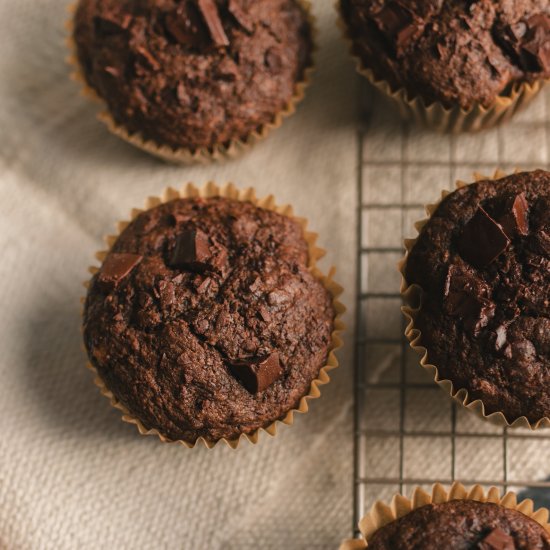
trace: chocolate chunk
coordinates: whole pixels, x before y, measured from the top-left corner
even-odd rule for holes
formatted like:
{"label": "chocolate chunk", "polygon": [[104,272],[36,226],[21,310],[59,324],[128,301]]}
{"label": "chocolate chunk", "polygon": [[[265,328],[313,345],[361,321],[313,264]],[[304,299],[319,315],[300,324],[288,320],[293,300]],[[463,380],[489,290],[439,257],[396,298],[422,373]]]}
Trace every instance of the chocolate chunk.
{"label": "chocolate chunk", "polygon": [[550,70],[550,16],[541,13],[531,16],[526,22],[527,30],[521,42],[521,50],[522,58],[525,63],[527,70],[538,71],[544,71],[546,72]]}
{"label": "chocolate chunk", "polygon": [[451,265],[448,271],[444,289],[444,309],[449,315],[458,317],[463,321],[466,329],[478,335],[482,327],[487,326],[495,311],[495,305],[489,298],[489,287],[480,279],[473,274],[461,269],[457,266]]}
{"label": "chocolate chunk", "polygon": [[164,26],[171,37],[182,46],[194,48],[199,46],[204,43],[206,38],[201,19],[193,4],[188,4],[186,9],[180,6],[178,9],[166,15],[164,19]]}
{"label": "chocolate chunk", "polygon": [[458,245],[459,251],[463,258],[476,268],[482,269],[488,265],[498,257],[508,246],[510,241],[498,223],[493,220],[485,210],[480,206],[474,215],[465,226],[459,238]]}
{"label": "chocolate chunk", "polygon": [[506,234],[511,239],[517,235],[527,235],[529,228],[527,219],[528,205],[524,193],[507,197],[504,202],[502,213],[498,218],[498,221]]}
{"label": "chocolate chunk", "polygon": [[229,41],[225,33],[222,22],[219,15],[217,6],[214,0],[198,0],[198,6],[207,26],[211,37],[214,43],[218,47],[222,47],[229,46]]}
{"label": "chocolate chunk", "polygon": [[200,271],[208,270],[210,268],[209,261],[211,257],[210,245],[208,236],[203,232],[199,230],[186,230],[178,236],[170,264],[171,267],[188,269]]}
{"label": "chocolate chunk", "polygon": [[516,546],[515,547],[514,539],[499,528],[495,528],[478,544],[479,550],[515,550]]}
{"label": "chocolate chunk", "polygon": [[385,31],[392,36],[396,36],[401,29],[409,25],[412,21],[412,15],[406,8],[397,2],[391,2],[381,8],[382,9],[376,14],[375,18],[378,25],[383,31]]}
{"label": "chocolate chunk", "polygon": [[269,356],[258,359],[253,359],[235,362],[230,365],[230,370],[233,376],[251,393],[256,393],[263,392],[277,380],[282,374],[282,369],[280,363],[278,352],[272,352]]}
{"label": "chocolate chunk", "polygon": [[141,255],[122,253],[111,253],[108,256],[102,266],[98,276],[98,282],[103,289],[109,291],[117,287],[121,280],[128,276],[133,269],[140,263],[143,257]]}
{"label": "chocolate chunk", "polygon": [[380,30],[390,37],[393,40],[395,40],[397,53],[401,53],[411,41],[419,29],[414,23],[413,15],[406,7],[397,2],[391,2],[386,5],[376,14],[374,18]]}
{"label": "chocolate chunk", "polygon": [[252,21],[248,14],[244,10],[239,1],[240,0],[229,0],[228,6],[228,10],[239,24],[249,33],[253,33],[254,27]]}

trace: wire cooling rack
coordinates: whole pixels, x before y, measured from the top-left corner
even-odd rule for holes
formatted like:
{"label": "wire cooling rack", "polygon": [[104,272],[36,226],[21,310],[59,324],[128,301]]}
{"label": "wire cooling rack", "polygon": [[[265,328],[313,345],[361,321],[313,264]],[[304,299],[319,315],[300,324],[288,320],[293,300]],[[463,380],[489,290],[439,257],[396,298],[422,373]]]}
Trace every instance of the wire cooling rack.
{"label": "wire cooling rack", "polygon": [[357,185],[359,212],[357,263],[357,331],[355,355],[355,383],[354,532],[357,536],[357,522],[376,500],[388,500],[397,492],[409,493],[414,486],[430,487],[435,482],[449,484],[456,479],[464,483],[518,490],[531,489],[550,496],[550,430],[534,432],[522,429],[502,429],[482,420],[453,403],[419,365],[419,359],[404,337],[405,321],[401,314],[400,279],[396,264],[403,255],[403,238],[415,236],[414,221],[425,218],[424,204],[437,201],[443,188],[454,189],[456,179],[471,181],[474,172],[492,175],[497,167],[509,173],[516,169],[550,168],[550,93],[544,93],[508,126],[479,134],[460,136],[436,135],[401,122],[388,105],[365,87],[360,96],[364,98],[364,123],[358,136],[359,150]]}

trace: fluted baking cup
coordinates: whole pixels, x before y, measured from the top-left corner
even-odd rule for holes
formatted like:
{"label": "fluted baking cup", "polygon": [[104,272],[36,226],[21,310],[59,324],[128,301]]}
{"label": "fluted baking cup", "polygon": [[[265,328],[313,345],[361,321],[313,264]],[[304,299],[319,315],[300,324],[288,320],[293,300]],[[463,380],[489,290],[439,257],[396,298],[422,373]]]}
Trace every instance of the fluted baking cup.
{"label": "fluted baking cup", "polygon": [[166,145],[160,145],[153,140],[149,140],[137,132],[131,133],[122,125],[117,123],[112,116],[105,101],[89,86],[81,69],[76,52],[76,44],[73,37],[74,25],[74,16],[77,7],[76,3],[70,5],[68,9],[70,16],[66,23],[67,35],[66,43],[69,50],[67,61],[71,68],[71,78],[79,84],[82,96],[102,106],[102,110],[98,113],[97,118],[106,125],[110,132],[132,145],[166,161],[181,164],[204,164],[209,162],[226,160],[237,157],[251,148],[258,142],[266,138],[272,130],[279,128],[285,119],[294,113],[298,104],[304,99],[306,89],[311,82],[312,76],[315,69],[314,58],[317,51],[317,38],[318,32],[310,1],[306,0],[296,0],[305,12],[310,29],[311,49],[309,62],[305,68],[301,79],[294,84],[294,93],[283,109],[273,117],[272,121],[262,125],[249,134],[246,138],[232,140],[228,143],[194,149],[186,148],[175,149]]}
{"label": "fluted baking cup", "polygon": [[[428,350],[420,344],[421,340],[421,331],[415,327],[415,321],[420,311],[423,292],[422,288],[416,284],[409,285],[406,280],[406,267],[407,259],[418,238],[405,240],[406,255],[399,263],[398,267],[402,276],[401,293],[407,305],[401,308],[407,322],[405,333],[411,347],[421,356],[420,365],[434,375],[434,380],[443,390],[464,407],[478,416],[499,426],[528,428],[532,430],[544,427],[550,427],[550,418],[544,417],[532,424],[525,416],[514,419],[509,419],[501,412],[494,412],[490,414],[486,414],[482,399],[471,399],[466,389],[462,388],[456,389],[451,380],[441,378],[437,366],[430,363]],[[436,210],[443,199],[452,192],[445,190],[439,202],[425,206],[428,217],[414,224],[419,235],[425,225]],[[478,174],[474,175],[476,181],[501,179],[506,176],[504,172],[497,170],[492,178]],[[456,184],[457,189],[469,185],[465,182],[459,180]]]}
{"label": "fluted baking cup", "polygon": [[[335,353],[342,345],[341,334],[345,328],[342,319],[345,308],[338,298],[344,290],[334,281],[335,267],[331,268],[326,276],[317,267],[317,261],[324,256],[325,251],[317,246],[317,234],[307,231],[307,220],[295,217],[290,205],[278,206],[272,194],[259,200],[253,188],[240,189],[230,183],[220,187],[211,181],[200,189],[190,182],[180,190],[167,188],[160,197],[151,197],[146,201],[145,210],[153,208],[161,204],[175,199],[200,197],[205,198],[221,197],[250,203],[258,207],[292,218],[300,224],[309,250],[309,269],[331,295],[335,316],[326,363],[320,370],[316,379],[311,382],[309,392],[301,398],[298,407],[290,410],[281,418],[249,434],[242,434],[234,439],[211,440],[203,437],[199,437],[196,441],[172,440],[161,434],[158,430],[146,428],[141,421],[133,416],[108,388],[93,365],[88,362],[87,367],[95,373],[95,384],[99,387],[102,394],[110,400],[111,405],[123,412],[122,420],[135,425],[141,435],[157,435],[162,442],[176,442],[190,448],[200,441],[209,448],[214,447],[218,441],[223,441],[232,448],[236,448],[244,437],[254,444],[258,442],[260,432],[264,431],[273,437],[276,433],[278,423],[293,425],[294,413],[306,413],[308,409],[308,400],[317,398],[321,395],[320,387],[330,382],[329,371],[339,366]],[[123,230],[129,225],[130,221],[118,222],[118,234],[106,237],[108,249],[97,253],[96,258],[102,263]],[[140,209],[132,209],[131,221],[144,211]],[[88,269],[93,276],[100,267],[94,266]]]}
{"label": "fluted baking cup", "polygon": [[428,103],[420,96],[413,96],[404,88],[395,89],[387,80],[377,77],[372,69],[366,66],[361,57],[357,52],[342,11],[342,0],[336,0],[336,7],[339,15],[338,24],[348,45],[350,53],[354,59],[358,73],[362,75],[396,107],[401,117],[440,132],[454,134],[479,131],[492,128],[511,119],[514,115],[536,97],[550,79],[541,79],[532,83],[526,82],[514,84],[509,94],[497,96],[491,105],[485,106],[480,103],[475,103],[467,110],[458,105],[454,107],[448,107],[439,102]]}
{"label": "fluted baking cup", "polygon": [[550,525],[548,521],[549,513],[547,509],[543,508],[535,510],[532,500],[528,499],[518,502],[516,493],[510,491],[502,496],[497,488],[493,487],[486,492],[479,484],[468,489],[459,482],[455,482],[448,491],[440,484],[435,484],[429,494],[419,487],[415,488],[410,499],[400,494],[394,495],[390,505],[378,500],[360,521],[359,526],[363,539],[347,540],[340,546],[340,550],[356,550],[368,548],[368,543],[376,531],[388,524],[406,515],[417,508],[433,503],[442,503],[454,500],[471,500],[481,502],[493,503],[509,509],[515,510],[538,522],[544,529],[550,532]]}

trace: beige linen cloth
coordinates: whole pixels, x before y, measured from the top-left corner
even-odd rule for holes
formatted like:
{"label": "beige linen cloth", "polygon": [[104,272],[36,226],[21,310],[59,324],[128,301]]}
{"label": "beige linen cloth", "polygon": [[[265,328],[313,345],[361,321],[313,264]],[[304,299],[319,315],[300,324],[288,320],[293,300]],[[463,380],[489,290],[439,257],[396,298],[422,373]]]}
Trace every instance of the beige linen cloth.
{"label": "beige linen cloth", "polygon": [[236,452],[222,445],[212,451],[161,444],[156,438],[139,437],[134,427],[123,423],[92,383],[81,347],[79,298],[94,252],[103,246],[102,235],[113,231],[116,220],[123,219],[149,195],[158,195],[165,187],[212,180],[256,187],[260,195],[274,193],[279,203],[292,202],[297,213],[308,218],[329,252],[323,266],[338,265],[338,279],[347,289],[345,300],[349,306],[354,287],[355,185],[354,70],[335,26],[334,11],[330,0],[313,0],[322,32],[317,74],[297,115],[245,157],[223,164],[201,167],[176,167],[164,164],[109,135],[94,117],[95,109],[79,96],[76,85],[68,80],[64,44],[66,0],[0,0],[0,414],[0,548],[6,549],[266,549],[335,548],[351,529],[352,424],[350,343],[340,356],[342,365],[306,416],[298,416],[294,427],[282,427],[277,438],[262,437],[259,446],[244,443]]}

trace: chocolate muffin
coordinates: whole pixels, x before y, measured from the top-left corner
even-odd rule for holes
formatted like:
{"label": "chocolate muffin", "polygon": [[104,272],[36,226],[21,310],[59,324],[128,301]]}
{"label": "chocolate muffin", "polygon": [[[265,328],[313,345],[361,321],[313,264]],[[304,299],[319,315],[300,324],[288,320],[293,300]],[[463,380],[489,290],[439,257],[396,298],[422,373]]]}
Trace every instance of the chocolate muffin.
{"label": "chocolate muffin", "polygon": [[466,388],[471,399],[481,399],[487,414],[499,411],[511,422],[523,416],[534,423],[550,414],[550,172],[535,171],[515,174],[498,180],[481,181],[458,189],[443,200],[422,229],[406,260],[405,277],[407,284],[419,285],[423,291],[420,311],[415,315],[414,326],[421,332],[420,345],[427,349],[427,361],[438,368],[439,378],[452,381],[455,390]]}
{"label": "chocolate muffin", "polygon": [[245,202],[222,198],[173,200],[139,214],[120,235],[90,284],[85,304],[84,321],[84,340],[91,362],[106,385],[120,402],[148,429],[155,429],[167,438],[193,443],[201,436],[209,441],[237,438],[242,433],[249,434],[282,418],[300,402],[326,362],[330,347],[335,315],[330,294],[311,271],[308,248],[301,226],[293,219]]}
{"label": "chocolate muffin", "polygon": [[423,506],[384,526],[374,533],[368,544],[368,550],[406,550],[410,549],[435,550],[447,549],[462,550],[550,550],[550,536],[540,524],[518,511],[505,508],[496,504],[479,502],[472,500],[452,500],[448,502]]}
{"label": "chocolate muffin", "polygon": [[466,110],[479,103],[487,108],[499,96],[508,96],[515,84],[550,78],[550,6],[547,0],[459,0],[455,1],[429,0],[341,0],[342,14],[354,45],[354,51],[365,66],[373,71],[377,79],[387,81],[394,90],[406,88],[409,97],[421,97],[427,105],[438,102],[448,107],[459,106]]}
{"label": "chocolate muffin", "polygon": [[274,120],[291,103],[298,83],[303,80],[306,68],[311,66],[312,42],[308,17],[298,0],[80,0],[74,19],[74,36],[79,64],[86,82],[106,103],[113,120],[131,135],[136,134],[161,146],[189,150],[226,146],[232,141],[243,140]]}

